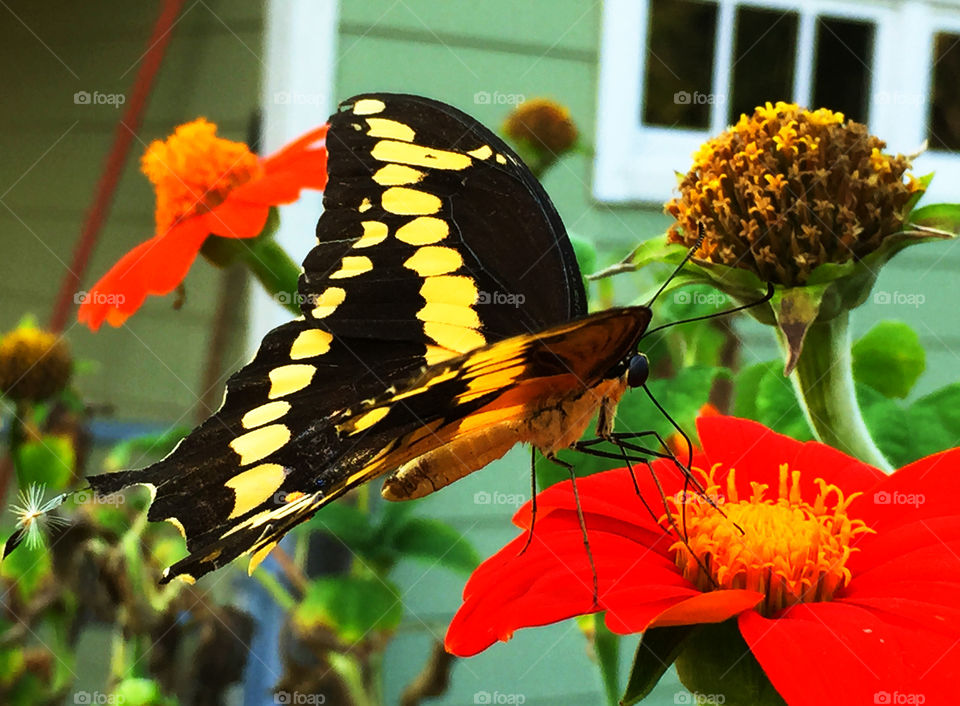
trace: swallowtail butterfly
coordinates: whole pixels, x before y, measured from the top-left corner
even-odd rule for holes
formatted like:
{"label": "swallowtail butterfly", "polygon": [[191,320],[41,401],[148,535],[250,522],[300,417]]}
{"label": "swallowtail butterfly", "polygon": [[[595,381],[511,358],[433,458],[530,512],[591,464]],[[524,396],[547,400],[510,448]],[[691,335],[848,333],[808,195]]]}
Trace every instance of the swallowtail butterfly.
{"label": "swallowtail butterfly", "polygon": [[366,94],[345,101],[331,118],[327,139],[329,176],[315,245],[305,258],[299,284],[303,316],[266,334],[254,359],[229,379],[222,407],[192,432],[166,458],[146,468],[89,477],[93,490],[106,495],[136,483],[149,486],[154,494],[148,518],[172,522],[185,536],[189,555],[166,570],[164,581],[177,577],[191,581],[249,552],[251,571],[290,529],[345,492],[384,475],[383,496],[394,501],[424,496],[498,459],[517,443],[528,442],[548,456],[575,443],[598,411],[601,436],[610,432],[615,406],[627,387],[644,383],[647,361],[636,348],[652,317],[648,306],[619,308],[588,315],[581,275],[562,222],[543,188],[510,148],[477,121],[449,105],[413,95]]}

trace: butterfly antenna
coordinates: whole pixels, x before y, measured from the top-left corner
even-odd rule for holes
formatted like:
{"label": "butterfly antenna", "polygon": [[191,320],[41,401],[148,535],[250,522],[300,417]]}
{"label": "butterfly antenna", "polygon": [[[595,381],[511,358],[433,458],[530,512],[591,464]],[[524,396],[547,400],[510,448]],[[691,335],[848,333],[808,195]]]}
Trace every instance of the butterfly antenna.
{"label": "butterfly antenna", "polygon": [[698,227],[698,237],[696,242],[688,251],[682,260],[645,306],[650,307],[664,290],[668,287],[671,282],[679,273],[686,264],[700,247],[705,237],[705,230],[703,225],[699,222]]}
{"label": "butterfly antenna", "polygon": [[729,315],[734,313],[760,305],[771,300],[774,294],[774,284],[768,283],[766,292],[763,297],[757,300],[719,312],[679,320],[671,322],[655,327],[644,332],[643,337],[644,338],[658,331],[671,327],[682,324],[711,319]]}

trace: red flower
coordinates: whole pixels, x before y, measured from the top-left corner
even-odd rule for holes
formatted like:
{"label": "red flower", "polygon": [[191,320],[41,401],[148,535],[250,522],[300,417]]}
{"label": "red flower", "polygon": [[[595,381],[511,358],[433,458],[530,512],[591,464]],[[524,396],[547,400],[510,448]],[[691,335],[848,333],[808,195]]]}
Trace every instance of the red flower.
{"label": "red flower", "polygon": [[322,190],[326,184],[326,125],[307,133],[269,157],[261,159],[252,153],[245,144],[216,137],[216,126],[202,118],[180,126],[166,141],[153,141],[142,159],[141,167],[156,188],[156,235],[124,255],[86,294],[78,312],[78,320],[96,331],[104,320],[117,327],[141,306],[147,295],[169,293],[182,281],[207,237],[211,234],[227,238],[254,238],[262,232],[272,206],[295,201],[303,188]]}
{"label": "red flower", "polygon": [[[684,494],[683,482],[668,461],[653,465],[676,509],[684,499],[689,548],[655,523],[636,495],[626,469],[608,471],[577,481],[600,586],[596,606],[593,601],[593,583],[569,482],[540,492],[533,542],[524,554],[525,532],[475,570],[464,591],[464,603],[452,621],[446,639],[447,650],[460,656],[474,655],[522,627],[542,625],[602,609],[609,629],[625,635],[655,627],[719,622],[736,617],[741,635],[774,687],[789,704],[880,703],[891,694],[922,696],[926,703],[949,703],[955,699],[955,677],[960,669],[960,508],[955,493],[960,449],[943,452],[908,465],[890,476],[818,442],[797,442],[750,421],[715,415],[697,420],[703,450],[694,458],[709,493],[724,515],[698,495]],[[645,497],[658,497],[649,475],[636,473]],[[518,527],[530,527],[529,503],[513,518]]]}

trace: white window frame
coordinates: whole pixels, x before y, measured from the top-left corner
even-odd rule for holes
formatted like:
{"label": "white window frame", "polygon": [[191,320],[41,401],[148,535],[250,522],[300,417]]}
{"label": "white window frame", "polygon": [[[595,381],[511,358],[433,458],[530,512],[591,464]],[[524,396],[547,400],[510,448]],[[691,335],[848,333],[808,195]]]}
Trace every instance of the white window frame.
{"label": "white window frame", "polygon": [[[805,106],[810,103],[814,65],[814,37],[817,16],[873,22],[875,29],[870,76],[869,129],[884,139],[892,152],[916,153],[926,137],[932,75],[933,38],[938,31],[960,32],[960,1],[909,0],[879,4],[858,0],[718,0],[717,35],[715,40],[709,130],[695,130],[643,125],[640,120],[647,53],[644,45],[649,17],[649,0],[606,0],[603,14],[593,196],[602,202],[662,204],[673,195],[677,172],[684,173],[691,167],[692,155],[702,142],[727,128],[726,99],[730,91],[735,11],[740,5],[798,13],[797,53],[791,100]],[[929,150],[915,162],[915,174],[938,172],[927,199],[960,201],[960,154]]]}

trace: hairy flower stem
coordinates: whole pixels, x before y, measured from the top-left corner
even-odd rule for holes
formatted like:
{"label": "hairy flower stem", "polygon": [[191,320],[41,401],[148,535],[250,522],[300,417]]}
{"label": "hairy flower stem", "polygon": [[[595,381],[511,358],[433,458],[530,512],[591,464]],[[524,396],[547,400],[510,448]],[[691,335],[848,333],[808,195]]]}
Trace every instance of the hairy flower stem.
{"label": "hairy flower stem", "polygon": [[[872,439],[866,426],[857,402],[852,372],[852,360],[850,351],[849,312],[844,310],[832,320],[812,323],[806,334],[802,350],[791,378],[798,399],[811,428],[819,440],[881,469],[888,472],[893,469]],[[780,342],[784,352],[788,350],[784,337],[780,334]]]}

